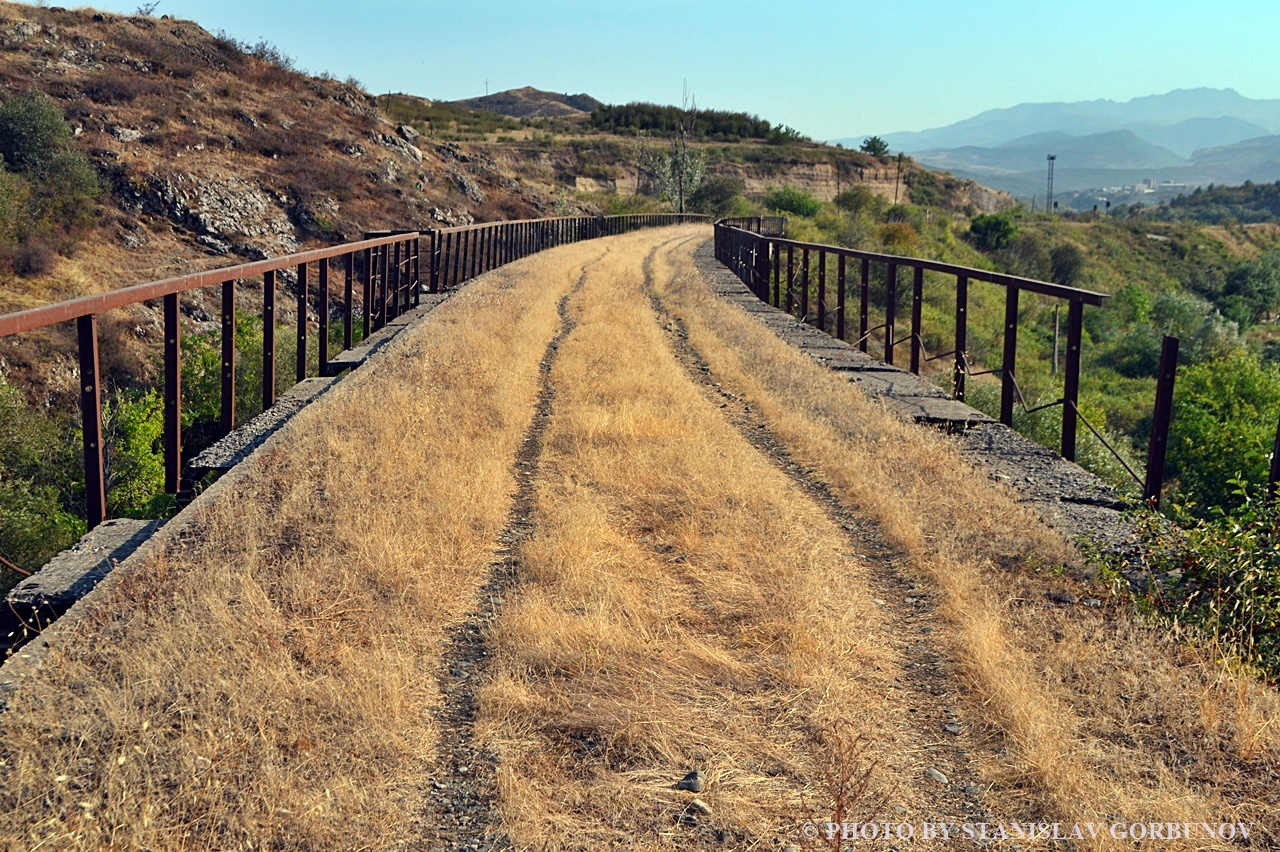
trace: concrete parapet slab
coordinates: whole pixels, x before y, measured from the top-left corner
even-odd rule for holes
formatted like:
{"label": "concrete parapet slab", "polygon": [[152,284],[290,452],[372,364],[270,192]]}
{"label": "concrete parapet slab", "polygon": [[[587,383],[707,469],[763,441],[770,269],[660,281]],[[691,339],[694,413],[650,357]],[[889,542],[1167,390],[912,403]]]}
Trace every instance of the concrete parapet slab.
{"label": "concrete parapet slab", "polygon": [[11,589],[0,612],[0,653],[18,648],[40,632],[43,627],[62,615],[95,587],[120,562],[127,558],[164,523],[157,520],[114,519],[106,521],[87,533],[75,544],[58,554],[40,570]]}

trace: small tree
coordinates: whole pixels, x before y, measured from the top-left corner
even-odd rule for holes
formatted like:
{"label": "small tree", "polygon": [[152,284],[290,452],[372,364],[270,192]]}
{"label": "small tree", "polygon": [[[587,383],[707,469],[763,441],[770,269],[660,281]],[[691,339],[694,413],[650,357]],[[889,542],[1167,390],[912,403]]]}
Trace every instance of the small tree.
{"label": "small tree", "polygon": [[689,147],[689,138],[694,135],[697,112],[696,100],[686,85],[683,95],[679,124],[673,137],[670,155],[664,154],[642,142],[637,148],[637,163],[653,177],[659,194],[669,199],[678,212],[686,213],[686,202],[699,186],[705,173],[705,158],[702,153]]}
{"label": "small tree", "polygon": [[48,168],[53,157],[70,147],[72,134],[59,107],[51,99],[33,89],[0,101],[0,154],[8,168],[18,174],[36,176]]}
{"label": "small tree", "polygon": [[1054,248],[1050,255],[1050,263],[1051,277],[1054,282],[1067,286],[1073,286],[1080,280],[1085,264],[1085,255],[1076,245],[1068,243]]}
{"label": "small tree", "polygon": [[773,210],[793,213],[800,216],[811,217],[820,212],[822,204],[814,195],[791,185],[786,185],[780,188],[769,188],[764,195],[764,203]]}
{"label": "small tree", "polygon": [[1011,218],[1005,215],[987,214],[980,214],[971,219],[969,231],[969,240],[981,251],[996,251],[1007,247],[1017,230]]}
{"label": "small tree", "polygon": [[864,139],[859,149],[864,153],[869,154],[878,158],[883,158],[889,154],[889,144],[879,136],[871,136]]}
{"label": "small tree", "polygon": [[842,191],[836,195],[833,201],[838,208],[854,215],[858,215],[867,212],[873,212],[877,204],[877,199],[874,192],[867,186],[863,184],[856,184]]}
{"label": "small tree", "polygon": [[712,215],[719,218],[732,214],[743,194],[745,187],[741,179],[731,176],[718,176],[704,180],[701,184],[690,196],[690,206],[695,211]]}

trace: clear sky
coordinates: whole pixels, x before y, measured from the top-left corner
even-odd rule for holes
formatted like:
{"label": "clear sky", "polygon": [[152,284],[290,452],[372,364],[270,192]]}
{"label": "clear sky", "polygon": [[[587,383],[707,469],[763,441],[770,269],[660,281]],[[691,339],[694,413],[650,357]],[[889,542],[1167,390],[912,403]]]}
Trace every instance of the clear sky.
{"label": "clear sky", "polygon": [[[268,40],[310,71],[357,78],[373,93],[401,91],[449,101],[508,89],[527,85],[567,93],[585,92],[611,104],[641,100],[679,104],[685,80],[702,107],[749,111],[822,140],[942,126],[989,109],[1031,102],[1129,98],[1194,87],[1232,88],[1251,98],[1279,98],[1280,3],[1275,0],[1228,0],[1221,2],[1102,0],[981,0],[810,0],[470,0],[365,0],[297,3],[274,0],[160,0],[155,13],[191,19],[212,31],[222,30],[242,41]],[[134,13],[139,0],[100,0],[92,5],[105,11]]]}

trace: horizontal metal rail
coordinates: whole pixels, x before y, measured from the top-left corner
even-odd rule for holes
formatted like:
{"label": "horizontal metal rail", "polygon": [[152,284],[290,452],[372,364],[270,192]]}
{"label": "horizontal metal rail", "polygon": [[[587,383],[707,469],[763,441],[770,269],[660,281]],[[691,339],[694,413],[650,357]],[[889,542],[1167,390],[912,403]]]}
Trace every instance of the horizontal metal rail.
{"label": "horizontal metal rail", "polygon": [[[1076,459],[1083,306],[1100,306],[1108,296],[1098,292],[943,262],[791,240],[781,236],[786,222],[764,221],[761,216],[717,221],[715,232],[716,256],[761,299],[800,318],[845,341],[851,337],[845,315],[853,287],[857,289],[858,318],[857,335],[851,342],[867,353],[870,335],[871,265],[884,268],[884,323],[876,328],[884,330],[883,360],[892,366],[898,344],[910,343],[910,372],[918,374],[925,358],[922,332],[924,275],[927,271],[955,277],[955,343],[953,349],[953,398],[963,401],[968,367],[968,295],[970,282],[985,282],[1006,288],[1003,358],[999,371],[1002,380],[1000,422],[1012,426],[1015,401],[1020,393],[1015,380],[1020,292],[1025,291],[1068,301],[1068,324],[1062,423],[1061,455],[1072,462]],[[910,333],[897,339],[900,272],[902,268],[911,269]],[[759,233],[750,229],[765,226],[778,235]],[[816,310],[810,311],[811,297],[816,300]],[[828,304],[834,288],[834,309]]]}
{"label": "horizontal metal rail", "polygon": [[164,420],[163,449],[166,493],[186,495],[191,484],[184,479],[181,416],[181,293],[217,285],[221,287],[221,402],[219,430],[224,436],[236,427],[235,409],[237,285],[251,278],[262,277],[263,352],[262,357],[263,409],[274,405],[276,389],[276,305],[279,274],[287,271],[295,280],[297,355],[295,373],[298,383],[309,377],[308,315],[314,311],[318,338],[318,376],[329,376],[337,366],[330,356],[330,315],[335,273],[339,276],[343,309],[342,350],[351,349],[355,338],[353,323],[357,299],[363,316],[362,335],[367,337],[420,303],[421,292],[440,293],[497,267],[558,245],[651,227],[709,221],[709,217],[690,214],[636,214],[615,216],[581,216],[494,222],[442,229],[372,232],[360,241],[151,282],[0,316],[0,338],[72,321],[77,325],[80,403],[86,490],[85,516],[91,529],[107,518],[107,503],[98,317],[104,312],[158,299],[163,304]]}

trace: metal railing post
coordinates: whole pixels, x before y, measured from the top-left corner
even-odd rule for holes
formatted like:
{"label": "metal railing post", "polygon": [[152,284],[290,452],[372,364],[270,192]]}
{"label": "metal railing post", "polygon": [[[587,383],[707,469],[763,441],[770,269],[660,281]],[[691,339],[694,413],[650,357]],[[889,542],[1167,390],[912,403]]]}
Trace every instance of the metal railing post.
{"label": "metal railing post", "polygon": [[923,286],[924,272],[923,266],[915,265],[913,273],[913,298],[911,324],[910,372],[918,376],[920,369],[922,343],[921,339],[922,329]]}
{"label": "metal railing post", "polygon": [[836,314],[837,338],[843,341],[846,339],[846,305],[847,293],[846,270],[846,255],[840,253],[838,261],[837,282],[837,300]]}
{"label": "metal railing post", "polygon": [[896,320],[896,310],[898,267],[897,263],[892,261],[887,264],[886,280],[885,339],[885,362],[891,366],[894,362],[894,328]]}
{"label": "metal railing post", "polygon": [[263,363],[262,394],[263,410],[270,408],[275,402],[276,368],[275,335],[276,329],[275,311],[276,307],[276,270],[269,270],[263,273]]}
{"label": "metal railing post", "polygon": [[329,325],[329,261],[325,259],[318,262],[318,289],[316,301],[318,320],[318,376],[325,377],[329,375],[329,345],[328,341]]}
{"label": "metal railing post", "polygon": [[229,434],[235,427],[235,397],[236,355],[235,280],[222,283],[221,288],[221,393],[220,431],[223,436]]}
{"label": "metal railing post", "polygon": [[1017,287],[1006,287],[1006,302],[1003,355],[1001,369],[1002,385],[1000,422],[1007,426],[1012,426],[1015,397],[1015,378],[1019,291]]}
{"label": "metal railing post", "polygon": [[817,318],[817,323],[820,330],[827,332],[826,284],[826,254],[825,250],[820,249],[818,253]]}
{"label": "metal railing post", "polygon": [[163,355],[164,371],[163,448],[164,449],[165,493],[176,494],[181,486],[181,341],[180,294],[172,293],[163,297],[164,350]]}
{"label": "metal railing post", "polygon": [[1076,461],[1078,406],[1081,357],[1083,304],[1074,300],[1069,303],[1067,344],[1064,386],[1064,398],[1061,447],[1061,455],[1069,461]]}
{"label": "metal railing post", "polygon": [[349,252],[344,255],[344,291],[343,296],[344,310],[343,345],[344,351],[353,347],[354,271],[354,253]]}
{"label": "metal railing post", "polygon": [[954,351],[953,398],[964,402],[966,390],[967,358],[967,320],[968,278],[964,275],[957,275],[956,282],[955,342]]}
{"label": "metal railing post", "polygon": [[801,310],[801,314],[800,318],[802,322],[807,324],[811,322],[809,314],[810,267],[810,261],[809,250],[807,247],[802,250],[802,265]]}
{"label": "metal railing post", "polygon": [[308,305],[307,294],[307,263],[297,265],[297,290],[296,295],[297,313],[295,373],[297,383],[307,378],[307,309]]}
{"label": "metal railing post", "polygon": [[105,467],[103,449],[101,386],[96,315],[91,314],[77,318],[78,355],[80,370],[79,382],[86,497],[86,516],[88,529],[93,529],[106,519]]}
{"label": "metal railing post", "polygon": [[[1159,500],[1164,478],[1168,437],[1172,416],[1173,395],[1176,378],[1179,338],[1164,335],[1162,341],[1162,349],[1159,367],[1157,390],[1148,453],[1146,476],[1143,492],[1143,500],[1158,508]],[[1276,462],[1273,455],[1273,469]]]}

